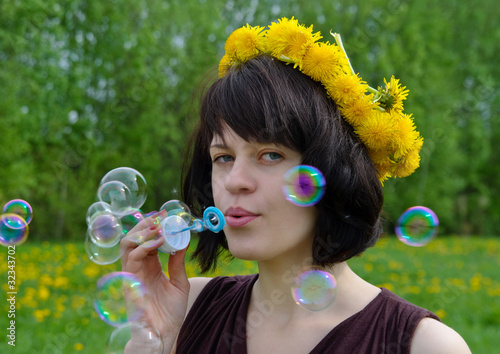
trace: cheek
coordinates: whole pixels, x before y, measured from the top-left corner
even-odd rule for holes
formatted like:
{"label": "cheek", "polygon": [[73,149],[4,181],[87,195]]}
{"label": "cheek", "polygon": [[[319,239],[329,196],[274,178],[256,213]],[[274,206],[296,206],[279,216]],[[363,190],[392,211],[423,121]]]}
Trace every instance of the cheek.
{"label": "cheek", "polygon": [[211,182],[213,198],[215,203],[216,208],[220,201],[221,195],[225,188],[224,187],[223,181],[220,175],[219,175],[212,173],[212,180]]}

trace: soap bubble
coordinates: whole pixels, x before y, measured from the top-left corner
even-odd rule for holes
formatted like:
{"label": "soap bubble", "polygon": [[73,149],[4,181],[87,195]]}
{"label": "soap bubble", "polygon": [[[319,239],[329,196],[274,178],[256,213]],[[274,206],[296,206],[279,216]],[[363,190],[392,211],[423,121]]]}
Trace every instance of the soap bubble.
{"label": "soap bubble", "polygon": [[169,200],[161,206],[160,211],[160,212],[164,210],[167,211],[168,215],[176,215],[182,213],[186,213],[191,214],[191,212],[189,208],[184,202],[177,200]]}
{"label": "soap bubble", "polygon": [[97,295],[94,304],[94,308],[101,319],[105,322],[116,327],[128,322],[136,321],[140,318],[144,311],[146,290],[142,283],[134,274],[126,272],[115,272],[102,276],[97,283]]}
{"label": "soap bubble", "polygon": [[111,264],[119,260],[122,254],[121,251],[120,242],[118,242],[114,245],[110,247],[103,247],[93,242],[90,234],[90,230],[87,230],[86,238],[84,243],[86,252],[89,259],[95,263],[100,265],[104,265]]}
{"label": "soap bubble", "polygon": [[3,208],[3,214],[16,214],[22,217],[26,222],[28,224],[31,222],[33,214],[32,208],[29,203],[21,199],[14,199],[5,204]]}
{"label": "soap bubble", "polygon": [[292,295],[296,303],[301,307],[311,311],[318,311],[327,308],[334,300],[336,296],[336,289],[337,285],[334,276],[328,272],[320,269],[312,268],[301,273],[296,277],[295,282],[291,289],[292,291]]}
{"label": "soap bubble", "polygon": [[121,182],[126,187],[130,194],[127,199],[128,203],[128,207],[140,209],[146,200],[147,196],[147,184],[145,179],[141,173],[134,169],[127,167],[121,167],[112,170],[107,173],[101,180],[100,185],[115,181]]}
{"label": "soap bubble", "polygon": [[284,178],[283,192],[285,195],[287,200],[296,205],[305,207],[314,205],[319,202],[323,195],[324,195],[326,183],[325,179],[321,172],[316,168],[308,165],[300,165],[291,168],[285,173]]}
{"label": "soap bubble", "polygon": [[27,222],[22,217],[17,214],[10,213],[0,214],[0,244],[5,246],[12,245],[19,245],[25,242],[28,236],[29,230]]}
{"label": "soap bubble", "polygon": [[117,244],[120,240],[123,235],[123,229],[121,221],[117,217],[112,214],[107,214],[103,213],[94,217],[91,222],[88,228],[90,237],[92,241],[97,245],[104,248],[109,248]]}
{"label": "soap bubble", "polygon": [[435,213],[429,208],[421,206],[416,206],[408,209],[399,217],[395,229],[396,234],[399,240],[409,246],[420,247],[429,243],[437,234],[439,223],[439,221]]}
{"label": "soap bubble", "polygon": [[107,354],[121,354],[125,352],[125,347],[129,353],[153,354],[161,354],[163,351],[163,342],[161,337],[157,330],[143,322],[128,322],[115,328],[108,339],[106,351]]}
{"label": "soap bubble", "polygon": [[88,208],[86,218],[87,224],[90,224],[93,218],[98,215],[103,214],[112,214],[113,212],[112,206],[105,202],[104,202],[99,201],[94,203]]}
{"label": "soap bubble", "polygon": [[124,215],[121,216],[120,220],[122,224],[123,229],[123,233],[126,234],[141,221],[144,220],[145,216],[142,212],[141,210],[133,208],[129,209]]}
{"label": "soap bubble", "polygon": [[110,205],[113,211],[113,213],[118,215],[122,214],[131,207],[131,200],[132,198],[131,193],[127,186],[123,183],[119,181],[110,181],[100,185],[97,192],[97,196],[100,202],[104,202]]}

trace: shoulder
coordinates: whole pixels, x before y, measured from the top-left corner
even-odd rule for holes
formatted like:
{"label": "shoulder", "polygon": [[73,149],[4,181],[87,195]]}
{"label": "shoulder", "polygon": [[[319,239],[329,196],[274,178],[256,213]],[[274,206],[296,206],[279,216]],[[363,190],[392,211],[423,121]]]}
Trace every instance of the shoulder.
{"label": "shoulder", "polygon": [[193,278],[189,278],[190,288],[188,300],[187,311],[186,313],[188,313],[193,304],[206,285],[214,278],[204,277],[195,277]]}
{"label": "shoulder", "polygon": [[423,318],[417,326],[411,345],[411,354],[427,353],[452,353],[456,354],[465,353],[471,353],[471,352],[463,338],[455,331],[441,322],[431,318]]}
{"label": "shoulder", "polygon": [[256,279],[258,275],[254,274],[252,275],[238,276],[221,276],[213,278],[199,277],[189,278],[190,286],[188,301],[187,314],[204,289],[206,289],[204,294],[212,298],[213,302],[216,296],[218,298],[232,297],[237,292],[246,292]]}

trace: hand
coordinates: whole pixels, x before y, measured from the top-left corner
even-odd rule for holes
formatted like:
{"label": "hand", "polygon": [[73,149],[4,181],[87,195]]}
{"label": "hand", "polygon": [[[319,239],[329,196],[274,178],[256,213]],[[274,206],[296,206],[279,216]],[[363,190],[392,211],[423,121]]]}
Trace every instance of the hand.
{"label": "hand", "polygon": [[[122,270],[133,274],[142,281],[148,292],[145,311],[140,321],[144,322],[158,331],[163,340],[164,346],[164,352],[169,353],[174,344],[186,313],[189,290],[189,282],[187,278],[184,259],[187,249],[169,255],[168,266],[168,277],[164,274],[157,250],[164,242],[159,221],[168,215],[163,211],[145,219],[135,226],[121,241],[121,255]],[[136,346],[129,342],[127,348]],[[134,342],[134,335],[130,341]]]}

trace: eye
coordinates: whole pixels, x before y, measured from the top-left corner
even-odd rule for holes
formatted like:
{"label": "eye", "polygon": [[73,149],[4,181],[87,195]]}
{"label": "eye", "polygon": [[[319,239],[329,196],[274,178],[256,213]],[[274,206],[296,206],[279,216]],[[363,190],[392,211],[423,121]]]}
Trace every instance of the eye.
{"label": "eye", "polygon": [[228,155],[219,155],[214,158],[212,162],[215,163],[225,163],[233,161],[235,159],[232,156]]}
{"label": "eye", "polygon": [[262,155],[262,159],[266,161],[273,162],[282,159],[283,157],[280,153],[274,152],[267,152],[263,154]]}

